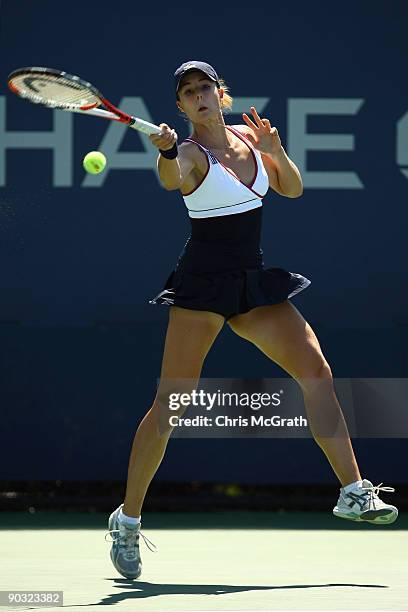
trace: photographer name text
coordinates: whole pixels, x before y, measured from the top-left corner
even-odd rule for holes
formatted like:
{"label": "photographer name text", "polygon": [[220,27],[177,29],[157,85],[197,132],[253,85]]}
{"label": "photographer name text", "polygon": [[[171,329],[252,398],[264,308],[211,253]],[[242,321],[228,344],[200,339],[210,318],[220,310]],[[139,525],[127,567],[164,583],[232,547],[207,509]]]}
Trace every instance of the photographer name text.
{"label": "photographer name text", "polygon": [[308,427],[307,419],[302,416],[298,416],[291,418],[286,418],[279,415],[274,415],[270,417],[265,417],[261,415],[253,415],[249,418],[243,417],[229,417],[224,415],[220,415],[214,418],[200,415],[192,418],[185,418],[174,415],[169,418],[169,424],[173,427],[263,427],[274,427],[281,428],[286,427],[290,428],[297,427]]}

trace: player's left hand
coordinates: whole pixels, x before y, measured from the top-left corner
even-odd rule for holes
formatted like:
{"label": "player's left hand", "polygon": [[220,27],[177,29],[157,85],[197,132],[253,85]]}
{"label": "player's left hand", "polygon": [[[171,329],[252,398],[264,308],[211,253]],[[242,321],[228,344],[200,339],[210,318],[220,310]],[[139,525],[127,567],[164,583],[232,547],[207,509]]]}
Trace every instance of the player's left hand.
{"label": "player's left hand", "polygon": [[243,118],[246,124],[251,128],[252,132],[246,135],[254,147],[256,149],[262,153],[272,156],[276,155],[281,152],[282,148],[281,141],[276,127],[271,127],[269,120],[260,118],[254,106],[251,107],[251,112],[256,123],[253,122],[246,113],[243,113]]}

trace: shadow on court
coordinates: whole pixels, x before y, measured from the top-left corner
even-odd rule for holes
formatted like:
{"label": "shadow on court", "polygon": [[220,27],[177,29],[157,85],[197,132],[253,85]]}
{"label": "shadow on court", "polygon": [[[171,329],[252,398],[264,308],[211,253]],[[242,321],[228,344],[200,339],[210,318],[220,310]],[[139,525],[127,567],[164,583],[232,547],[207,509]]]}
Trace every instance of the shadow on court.
{"label": "shadow on court", "polygon": [[[340,583],[314,584],[300,584],[260,586],[261,585],[236,585],[214,584],[163,584],[113,578],[115,579],[107,579],[113,581],[118,588],[125,587],[127,592],[113,594],[104,598],[99,603],[75,605],[71,607],[83,607],[105,605],[114,605],[127,600],[135,600],[158,596],[169,595],[215,595],[232,594],[253,591],[268,591],[286,589],[299,589],[322,588],[344,587],[361,588],[390,588],[386,585],[372,584]],[[128,592],[133,586],[134,592]]]}

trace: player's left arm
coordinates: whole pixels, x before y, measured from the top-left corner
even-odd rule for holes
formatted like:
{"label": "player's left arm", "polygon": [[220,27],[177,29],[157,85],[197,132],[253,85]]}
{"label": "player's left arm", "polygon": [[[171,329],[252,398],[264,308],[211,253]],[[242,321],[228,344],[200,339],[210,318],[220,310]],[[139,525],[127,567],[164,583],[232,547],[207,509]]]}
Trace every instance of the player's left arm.
{"label": "player's left arm", "polygon": [[251,110],[255,123],[244,113],[243,118],[245,122],[246,126],[239,126],[243,131],[254,147],[260,152],[269,180],[269,186],[281,195],[292,198],[296,198],[301,196],[303,192],[303,184],[299,170],[296,165],[289,157],[286,153],[281,143],[279,135],[276,127],[271,127],[269,120],[260,118],[254,106]]}
{"label": "player's left arm", "polygon": [[261,155],[269,180],[270,187],[277,191],[276,186],[278,184],[280,196],[281,195],[292,198],[299,198],[303,193],[303,185],[300,173],[297,167],[291,159],[287,155],[282,146],[282,153],[277,157],[272,158],[266,155],[261,153]]}

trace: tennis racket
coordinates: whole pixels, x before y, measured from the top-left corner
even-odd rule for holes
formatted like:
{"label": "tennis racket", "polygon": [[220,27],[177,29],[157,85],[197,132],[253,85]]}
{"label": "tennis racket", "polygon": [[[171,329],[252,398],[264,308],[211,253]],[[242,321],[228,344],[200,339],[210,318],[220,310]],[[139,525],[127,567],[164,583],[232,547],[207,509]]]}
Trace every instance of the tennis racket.
{"label": "tennis racket", "polygon": [[161,128],[153,124],[128,114],[115,107],[111,102],[107,100],[99,90],[90,83],[78,77],[59,70],[43,67],[27,67],[15,70],[8,77],[8,86],[11,91],[33,103],[45,105],[50,108],[96,116],[126,124],[130,127],[147,134],[161,134]]}

